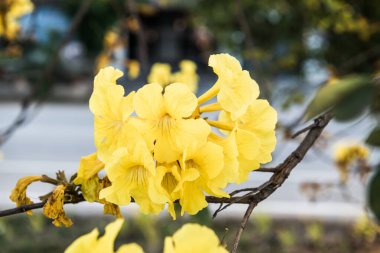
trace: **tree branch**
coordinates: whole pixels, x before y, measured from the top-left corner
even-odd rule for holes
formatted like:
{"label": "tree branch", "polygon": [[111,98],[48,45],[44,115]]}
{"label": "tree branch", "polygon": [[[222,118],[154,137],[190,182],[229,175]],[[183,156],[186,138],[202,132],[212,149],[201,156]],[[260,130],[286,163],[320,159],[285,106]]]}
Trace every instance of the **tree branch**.
{"label": "tree branch", "polygon": [[32,105],[32,101],[36,100],[36,106],[38,106],[44,98],[44,95],[40,96],[39,93],[46,87],[48,91],[51,86],[50,82],[48,81],[51,77],[54,69],[59,61],[59,52],[71,39],[77,29],[83,18],[89,9],[93,0],[83,0],[74,17],[67,32],[57,48],[54,55],[51,58],[49,62],[46,66],[41,75],[40,85],[34,89],[32,93],[26,97],[21,101],[21,107],[20,111],[16,117],[13,121],[0,135],[0,146],[4,144],[12,135],[16,130],[26,122],[30,113],[29,110]]}
{"label": "tree branch", "polygon": [[[281,186],[288,177],[290,173],[298,164],[303,158],[319,136],[332,117],[331,113],[326,113],[315,120],[312,128],[308,129],[308,133],[296,150],[289,155],[283,162],[274,168],[263,168],[256,171],[262,171],[274,173],[270,179],[259,187],[253,188],[246,188],[237,190],[231,193],[231,198],[219,198],[212,196],[207,196],[206,199],[208,203],[217,203],[222,204],[214,214],[214,218],[217,213],[225,209],[233,204],[249,204],[252,209],[259,203],[268,197]],[[33,204],[26,205],[2,211],[0,211],[0,217],[23,213],[30,210],[42,208],[45,202],[41,202]],[[65,202],[65,204],[73,204],[85,201],[82,197],[77,196],[74,200]],[[244,195],[235,197],[233,196],[237,194],[243,192],[249,192]],[[250,215],[248,209],[246,214]],[[237,235],[235,240],[240,238]],[[241,233],[240,228],[238,233]]]}

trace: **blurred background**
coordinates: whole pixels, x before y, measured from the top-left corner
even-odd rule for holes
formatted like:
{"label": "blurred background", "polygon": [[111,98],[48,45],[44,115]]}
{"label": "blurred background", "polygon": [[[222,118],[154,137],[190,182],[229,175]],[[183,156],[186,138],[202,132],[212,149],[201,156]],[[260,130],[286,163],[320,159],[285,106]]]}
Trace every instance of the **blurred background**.
{"label": "blurred background", "polygon": [[[380,252],[379,227],[375,224],[380,215],[380,176],[377,169],[380,163],[380,84],[380,6],[377,1],[309,0],[288,1],[284,0],[263,1],[233,0],[208,1],[204,0],[185,1],[169,0],[32,0],[34,9],[10,12],[15,0],[0,0],[0,210],[15,207],[9,199],[10,192],[19,178],[29,175],[53,175],[58,170],[65,170],[67,175],[75,174],[80,158],[95,151],[93,140],[93,117],[88,107],[88,100],[92,92],[93,78],[100,68],[110,65],[122,69],[125,75],[119,82],[128,92],[137,89],[151,80],[173,80],[177,73],[185,80],[190,80],[198,96],[215,83],[216,77],[207,65],[211,53],[228,53],[238,58],[243,66],[259,84],[262,98],[268,99],[278,112],[279,120],[277,127],[278,144],[271,163],[264,166],[273,167],[283,161],[299,144],[303,137],[291,138],[292,133],[307,125],[312,118],[332,107],[335,117],[300,165],[294,171],[282,187],[256,208],[239,247],[239,252],[369,252]],[[0,219],[0,252],[62,252],[75,238],[96,226],[102,227],[113,218],[104,216],[100,205],[83,203],[66,207],[68,215],[73,218],[74,226],[69,229],[55,227],[37,211],[34,216],[19,215]],[[164,238],[189,220],[211,226],[226,243],[232,241],[247,206],[234,205],[222,212],[214,221],[211,217],[218,205],[211,206],[194,217],[181,217],[178,222],[171,222],[166,212],[157,217],[140,215],[134,206],[121,208],[127,220],[118,243],[137,241],[149,252],[159,252]],[[252,172],[248,182],[239,186],[231,185],[228,190],[257,186],[269,178],[271,174]],[[34,202],[50,188],[36,184],[27,191]],[[188,75],[183,60],[191,63],[192,72]]]}

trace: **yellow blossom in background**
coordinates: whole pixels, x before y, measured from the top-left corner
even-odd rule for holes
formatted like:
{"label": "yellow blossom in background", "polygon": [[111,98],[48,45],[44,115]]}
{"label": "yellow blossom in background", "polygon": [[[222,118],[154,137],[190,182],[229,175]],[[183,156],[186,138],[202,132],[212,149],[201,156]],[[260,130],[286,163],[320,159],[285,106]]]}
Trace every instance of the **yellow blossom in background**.
{"label": "yellow blossom in background", "polygon": [[30,0],[2,0],[0,3],[0,36],[5,36],[6,38],[11,40],[16,38],[20,28],[18,21],[19,18],[33,11],[34,5]]}
{"label": "yellow blossom in background", "polygon": [[163,86],[163,87],[169,84],[170,84],[171,78],[171,68],[169,64],[163,63],[156,63],[152,65],[150,72],[147,79],[148,83],[157,83]]}
{"label": "yellow blossom in background", "polygon": [[172,82],[177,82],[181,83],[186,84],[191,91],[195,94],[197,94],[199,77],[196,72],[197,67],[195,63],[193,61],[188,60],[184,60],[179,63],[180,71],[173,73],[172,78]]}
{"label": "yellow blossom in background", "polygon": [[151,68],[150,72],[148,76],[148,83],[158,83],[164,87],[172,83],[180,83],[184,84],[189,88],[191,92],[196,93],[198,89],[198,85],[199,77],[196,72],[197,66],[193,61],[187,60],[182,60],[179,65],[179,71],[172,73],[170,64],[164,63],[155,63]]}
{"label": "yellow blossom in background", "polygon": [[43,207],[43,214],[47,217],[53,219],[53,224],[58,227],[60,227],[62,223],[65,227],[69,227],[73,224],[71,220],[66,215],[63,208],[64,202],[64,197],[66,186],[62,185],[58,185],[53,191],[51,195],[46,203]]}
{"label": "yellow blossom in background", "polygon": [[[11,201],[15,202],[17,207],[19,206],[31,204],[34,203],[27,197],[26,192],[28,186],[34,182],[40,181],[44,178],[41,176],[30,176],[19,179],[18,181],[10,196]],[[31,210],[26,212],[29,215],[33,214]]]}
{"label": "yellow blossom in background", "polygon": [[95,63],[96,68],[95,70],[96,72],[101,71],[99,70],[108,66],[112,63],[112,58],[114,51],[120,48],[125,46],[121,37],[115,30],[110,30],[106,32],[106,33],[103,40],[103,49],[98,56],[96,60],[96,65]]}
{"label": "yellow blossom in background", "polygon": [[[105,230],[105,234],[101,237],[99,237],[99,232],[96,228],[89,233],[82,236],[75,240],[65,251],[65,253],[83,253],[87,252],[96,253],[114,253],[114,243],[117,236],[124,222],[124,219],[118,219],[106,226]],[[116,253],[143,253],[143,249],[135,243],[131,243],[120,246]]]}
{"label": "yellow blossom in background", "polygon": [[196,224],[186,224],[181,228],[171,237],[166,237],[165,240],[164,249],[163,253],[228,253],[224,246],[221,245],[219,240],[215,233],[210,229],[204,226]]}
{"label": "yellow blossom in background", "polygon": [[135,79],[139,76],[140,72],[140,63],[136,60],[129,60],[128,63],[128,75],[130,79]]}
{"label": "yellow blossom in background", "polygon": [[360,166],[366,166],[366,162],[369,155],[369,150],[364,146],[360,144],[356,143],[340,143],[335,147],[334,158],[335,163],[339,172],[341,181],[344,183],[348,181],[349,172],[352,166],[356,163]]}

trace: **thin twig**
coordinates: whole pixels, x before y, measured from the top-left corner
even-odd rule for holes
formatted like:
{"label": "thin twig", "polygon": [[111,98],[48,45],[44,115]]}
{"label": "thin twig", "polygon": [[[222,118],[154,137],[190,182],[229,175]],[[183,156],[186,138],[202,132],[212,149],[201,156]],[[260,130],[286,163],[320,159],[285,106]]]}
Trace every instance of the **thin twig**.
{"label": "thin twig", "polygon": [[236,253],[240,240],[242,233],[244,230],[248,222],[250,216],[254,208],[254,207],[258,204],[253,202],[251,203],[250,203],[246,211],[240,224],[240,226],[234,240],[233,247],[231,253]]}

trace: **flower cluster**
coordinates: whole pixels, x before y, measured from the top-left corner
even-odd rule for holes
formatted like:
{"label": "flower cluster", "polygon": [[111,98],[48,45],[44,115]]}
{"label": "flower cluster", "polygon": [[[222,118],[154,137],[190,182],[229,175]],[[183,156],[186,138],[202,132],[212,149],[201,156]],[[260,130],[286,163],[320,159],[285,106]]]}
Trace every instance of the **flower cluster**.
{"label": "flower cluster", "polygon": [[[181,213],[195,214],[208,205],[205,194],[220,197],[230,197],[223,189],[230,183],[241,183],[247,180],[249,172],[259,168],[260,164],[269,162],[276,143],[275,126],[277,119],[276,112],[266,100],[258,99],[259,87],[246,70],[242,70],[239,62],[227,53],[210,56],[209,64],[218,76],[218,80],[211,88],[198,98],[190,91],[187,85],[180,83],[173,83],[164,87],[156,83],[147,84],[136,92],[132,92],[125,96],[123,87],[116,82],[124,73],[111,67],[103,68],[95,78],[93,94],[90,99],[90,109],[94,115],[94,134],[97,153],[82,159],[75,183],[81,185],[85,198],[91,201],[105,200],[116,205],[128,205],[132,199],[138,204],[144,213],[160,213],[167,204],[171,215],[175,220],[174,202],[178,201],[181,206]],[[110,184],[108,187],[99,183],[98,172],[104,168]],[[202,115],[206,112],[219,112],[219,120],[210,120]],[[218,102],[202,105],[216,96]]]}
{"label": "flower cluster", "polygon": [[[210,228],[196,224],[186,224],[181,228],[171,237],[165,237],[164,253],[192,253],[196,252],[213,253],[227,253],[228,251],[221,245],[217,236]],[[95,229],[89,233],[80,237],[71,244],[65,251],[65,253],[80,253],[84,252],[103,253],[114,253],[114,242],[123,224],[123,219],[118,219],[105,227],[105,234],[98,239],[99,233],[98,229]],[[131,243],[120,246],[116,252],[117,253],[144,253],[143,249],[135,243]]]}
{"label": "flower cluster", "polygon": [[155,63],[151,68],[150,72],[148,76],[148,83],[156,83],[160,84],[164,87],[172,83],[176,83],[178,82],[187,85],[191,92],[196,93],[198,89],[198,83],[199,77],[196,72],[197,66],[193,61],[187,60],[182,60],[179,65],[179,71],[172,73],[171,66],[165,63]]}
{"label": "flower cluster", "polygon": [[22,16],[31,12],[34,8],[33,3],[29,0],[4,0],[0,2],[0,36],[4,36],[8,39],[14,39],[18,33],[19,29],[18,19]]}
{"label": "flower cluster", "polygon": [[347,183],[350,171],[353,166],[357,165],[359,173],[363,178],[368,171],[367,160],[369,156],[369,150],[364,146],[360,144],[354,143],[341,143],[335,148],[335,152],[334,157],[335,163],[340,175],[340,179],[342,183]]}

